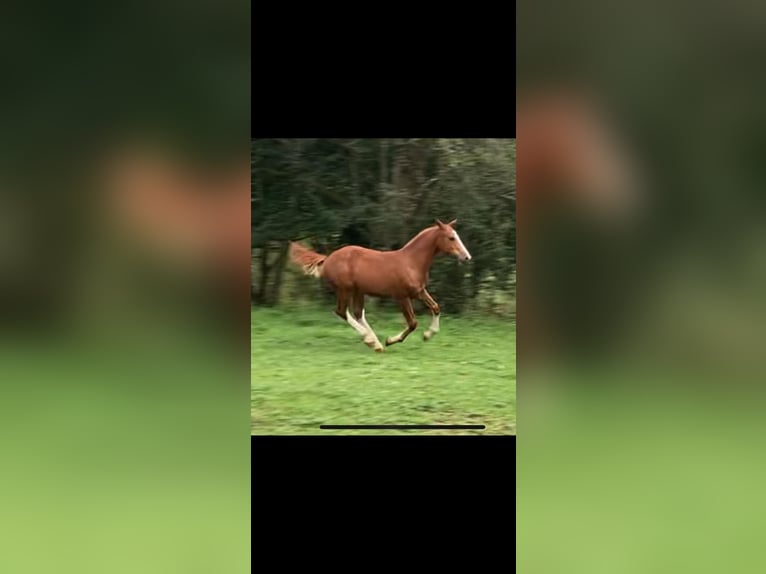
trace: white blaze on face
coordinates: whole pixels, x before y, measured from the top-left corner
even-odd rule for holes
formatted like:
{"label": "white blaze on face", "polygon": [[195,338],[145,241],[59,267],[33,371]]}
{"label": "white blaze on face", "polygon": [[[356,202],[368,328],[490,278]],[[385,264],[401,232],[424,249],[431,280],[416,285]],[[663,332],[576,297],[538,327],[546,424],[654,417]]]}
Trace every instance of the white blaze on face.
{"label": "white blaze on face", "polygon": [[457,243],[461,256],[467,260],[471,260],[471,255],[463,243],[456,231],[452,231],[454,232],[454,239]]}

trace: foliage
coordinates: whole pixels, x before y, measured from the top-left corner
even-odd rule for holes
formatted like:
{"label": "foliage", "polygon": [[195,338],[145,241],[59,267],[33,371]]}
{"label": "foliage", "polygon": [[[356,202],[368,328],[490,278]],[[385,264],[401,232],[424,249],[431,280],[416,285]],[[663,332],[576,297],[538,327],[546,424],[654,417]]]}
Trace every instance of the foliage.
{"label": "foliage", "polygon": [[[381,249],[397,249],[436,218],[447,219],[458,218],[457,229],[474,258],[469,265],[458,265],[455,261],[437,257],[431,273],[430,289],[446,312],[460,312],[488,286],[514,295],[515,289],[516,242],[515,140],[479,139],[267,139],[253,140],[251,148],[253,280],[253,302],[258,305],[277,304],[284,284],[287,240],[301,239],[324,254],[350,243]],[[312,298],[321,287],[302,284]]]}

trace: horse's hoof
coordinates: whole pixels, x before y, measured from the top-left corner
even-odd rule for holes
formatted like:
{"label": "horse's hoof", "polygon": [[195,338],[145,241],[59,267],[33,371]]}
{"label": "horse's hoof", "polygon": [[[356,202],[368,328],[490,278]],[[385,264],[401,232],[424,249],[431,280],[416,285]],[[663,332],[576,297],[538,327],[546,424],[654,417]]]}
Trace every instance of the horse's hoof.
{"label": "horse's hoof", "polygon": [[390,337],[386,339],[385,344],[386,347],[391,345],[395,343],[392,340],[391,342],[391,338]]}
{"label": "horse's hoof", "polygon": [[384,352],[385,350],[385,348],[381,346],[382,347],[377,347],[374,349],[376,353],[377,352]]}
{"label": "horse's hoof", "polygon": [[429,331],[425,331],[427,332],[424,332],[423,337],[424,341],[427,341],[432,338],[433,335],[434,334]]}

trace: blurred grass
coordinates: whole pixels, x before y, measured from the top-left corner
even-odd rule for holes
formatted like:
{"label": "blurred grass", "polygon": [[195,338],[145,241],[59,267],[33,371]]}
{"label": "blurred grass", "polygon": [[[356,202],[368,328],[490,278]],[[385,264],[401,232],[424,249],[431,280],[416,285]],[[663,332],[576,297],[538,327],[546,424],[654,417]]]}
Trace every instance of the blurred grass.
{"label": "blurred grass", "polygon": [[763,397],[711,384],[703,377],[692,378],[689,374],[646,370],[627,373],[627,369],[593,367],[582,371],[570,367],[544,378],[525,378],[525,432],[517,457],[517,568],[518,572],[631,573],[656,572],[761,572],[765,566],[761,550],[766,502],[760,486],[766,473],[766,461],[762,455],[764,431]]}
{"label": "blurred grass", "polygon": [[152,340],[144,347],[129,343],[131,330],[123,327],[124,345],[89,341],[4,341],[0,349],[0,373],[6,383],[0,410],[2,421],[0,440],[4,463],[0,484],[3,519],[0,523],[0,572],[18,572],[248,572],[250,565],[249,458],[245,419],[236,416],[244,397],[234,378],[242,369],[228,356],[215,353],[209,339],[202,340],[194,330],[185,340],[187,352],[179,362],[176,339]]}
{"label": "blurred grass", "polygon": [[[495,318],[442,316],[440,332],[430,341],[424,342],[421,336],[430,323],[430,315],[419,314],[417,330],[403,343],[388,347],[385,353],[375,353],[363,344],[354,330],[334,315],[332,307],[296,306],[289,309],[253,309],[251,325],[251,433],[256,435],[285,434],[481,434],[508,435],[516,433],[516,376],[515,323]],[[485,424],[484,431],[320,430],[319,424]],[[402,314],[379,310],[370,304],[366,317],[381,341],[401,331],[404,325]]]}

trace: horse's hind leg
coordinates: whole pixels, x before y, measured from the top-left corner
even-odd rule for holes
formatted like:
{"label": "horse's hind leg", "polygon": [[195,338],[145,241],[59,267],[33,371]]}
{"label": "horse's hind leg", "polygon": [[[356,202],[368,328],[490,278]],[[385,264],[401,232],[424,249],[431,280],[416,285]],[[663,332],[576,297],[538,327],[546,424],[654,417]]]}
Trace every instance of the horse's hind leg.
{"label": "horse's hind leg", "polygon": [[411,300],[408,298],[398,300],[403,314],[407,323],[407,327],[397,335],[393,337],[388,337],[386,340],[386,346],[402,342],[406,339],[407,336],[417,328],[417,322]]}
{"label": "horse's hind leg", "polygon": [[343,321],[348,323],[353,328],[364,338],[368,335],[367,329],[353,317],[348,308],[351,297],[348,293],[339,291],[338,294],[335,312]]}
{"label": "horse's hind leg", "polygon": [[347,311],[349,298],[347,293],[338,290],[336,294],[337,298],[335,313],[337,315],[344,321],[347,321],[346,312]]}
{"label": "horse's hind leg", "polygon": [[[361,307],[357,302],[355,297],[349,292],[339,290],[337,294],[337,302],[335,312],[342,320],[346,322],[360,334],[363,338],[365,343],[377,350],[383,350],[383,348],[364,319],[363,302],[363,298],[361,301]],[[349,308],[349,302],[356,312],[352,314]],[[364,323],[353,316],[357,315]]]}
{"label": "horse's hind leg", "polygon": [[423,336],[424,340],[428,340],[439,331],[440,306],[436,302],[424,288],[423,290],[419,295],[420,298],[426,305],[432,313],[432,322],[428,329],[425,331]]}
{"label": "horse's hind leg", "polygon": [[[364,294],[359,292],[353,294],[352,299],[352,304],[353,316],[367,333],[363,335],[365,344],[379,352],[381,352],[385,349],[366,320],[364,306]],[[349,313],[349,323],[352,319]]]}

